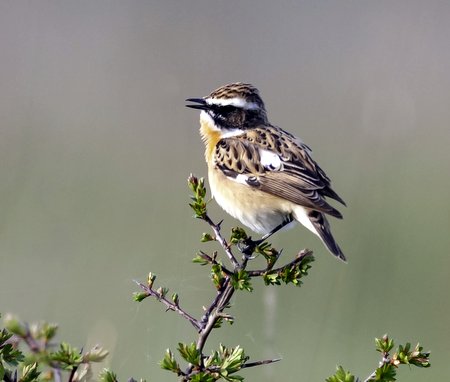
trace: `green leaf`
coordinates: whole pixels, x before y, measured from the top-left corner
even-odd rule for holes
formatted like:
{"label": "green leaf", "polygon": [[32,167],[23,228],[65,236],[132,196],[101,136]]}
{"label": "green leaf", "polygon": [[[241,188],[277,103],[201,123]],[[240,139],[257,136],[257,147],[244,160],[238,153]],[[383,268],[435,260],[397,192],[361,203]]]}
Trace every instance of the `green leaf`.
{"label": "green leaf", "polygon": [[39,338],[44,338],[46,342],[50,341],[51,339],[55,337],[56,334],[58,329],[58,325],[56,324],[47,323],[43,323],[41,328]]}
{"label": "green leaf", "polygon": [[280,285],[281,283],[281,279],[278,273],[265,273],[263,276],[263,280],[266,286],[267,285]]}
{"label": "green leaf", "polygon": [[224,277],[222,269],[222,266],[219,264],[213,264],[211,268],[211,278],[216,288],[219,289],[223,283]]}
{"label": "green leaf", "polygon": [[147,292],[137,292],[133,293],[133,300],[137,302],[141,302],[142,301],[146,298],[150,296],[149,295]]}
{"label": "green leaf", "polygon": [[194,194],[191,198],[194,201],[188,205],[194,210],[196,218],[204,219],[206,216],[206,203],[204,199],[206,195],[206,189],[204,185],[204,179],[202,178],[199,179],[191,174],[188,179],[188,183],[189,187]]}
{"label": "green leaf", "polygon": [[162,369],[168,370],[173,372],[179,374],[180,370],[180,369],[179,365],[175,359],[173,353],[169,350],[171,349],[167,349],[164,358],[159,363]]}
{"label": "green leaf", "polygon": [[207,369],[208,368],[211,366],[219,366],[221,362],[221,359],[218,351],[213,351],[211,355],[204,360],[204,365]]}
{"label": "green leaf", "polygon": [[248,358],[246,357],[243,349],[239,345],[234,348],[227,350],[226,353],[230,353],[225,357],[221,366],[221,374],[226,375],[234,373],[242,368],[242,366]]}
{"label": "green leaf", "polygon": [[392,356],[394,364],[411,364],[418,367],[424,367],[422,368],[430,367],[430,363],[429,359],[430,353],[428,352],[423,352],[423,348],[418,344],[411,350],[411,344],[407,342],[405,346],[399,345],[398,351]]}
{"label": "green leaf", "polygon": [[105,368],[100,372],[99,377],[99,381],[102,382],[118,382],[117,375],[113,372],[110,370],[106,368]]}
{"label": "green leaf", "polygon": [[196,256],[192,259],[193,263],[196,263],[202,265],[202,266],[210,264],[212,260],[208,255],[202,252],[200,252],[196,254]]}
{"label": "green leaf", "polygon": [[276,270],[272,270],[267,272],[263,275],[263,279],[266,285],[280,285],[282,281],[283,283],[287,284],[291,283],[297,286],[301,286],[303,282],[302,280],[308,273],[308,271],[311,267],[311,262],[315,260],[311,253],[301,258],[302,259],[298,262],[288,264]]}
{"label": "green leaf", "polygon": [[346,372],[343,368],[342,366],[338,366],[337,369],[336,373],[332,376],[326,379],[326,382],[356,382],[355,378],[350,372]]}
{"label": "green leaf", "polygon": [[100,362],[104,360],[109,353],[109,352],[101,347],[95,345],[92,349],[83,355],[83,362]]}
{"label": "green leaf", "polygon": [[79,350],[64,342],[62,342],[58,351],[50,354],[50,359],[57,362],[61,363],[61,369],[71,370],[75,367],[79,365],[83,360],[83,356],[80,354]]}
{"label": "green leaf", "polygon": [[270,243],[266,242],[262,243],[256,247],[255,252],[262,255],[266,259],[267,265],[267,269],[272,269],[275,264],[280,256],[281,255],[281,251],[279,251],[272,247]]}
{"label": "green leaf", "polygon": [[222,317],[218,317],[215,322],[213,328],[216,329],[220,328],[222,326],[224,319]]}
{"label": "green leaf", "polygon": [[38,363],[34,363],[29,365],[24,366],[22,373],[22,377],[20,378],[20,382],[30,382],[36,380],[40,374],[38,370]]}
{"label": "green leaf", "polygon": [[12,334],[7,331],[6,329],[2,329],[0,332],[0,346],[1,346],[8,340],[12,337]]}
{"label": "green leaf", "polygon": [[25,357],[24,357],[23,353],[19,350],[14,348],[12,344],[9,343],[4,345],[0,348],[0,352],[2,356],[3,360],[11,365],[16,366],[18,363],[23,361]]}
{"label": "green leaf", "polygon": [[171,297],[173,303],[177,306],[179,305],[179,295],[177,293],[173,293]]}
{"label": "green leaf", "polygon": [[147,279],[147,286],[150,288],[152,288],[154,283],[156,279],[156,275],[151,272],[149,272]]}
{"label": "green leaf", "polygon": [[177,349],[182,357],[189,363],[193,365],[198,366],[200,365],[201,358],[201,354],[199,350],[197,349],[195,341],[189,345],[181,343],[178,344],[178,348]]}
{"label": "green leaf", "polygon": [[398,351],[397,354],[397,358],[401,363],[405,364],[409,364],[409,353],[411,345],[410,343],[406,343],[406,345],[405,346],[399,345]]}
{"label": "green leaf", "polygon": [[383,352],[386,353],[390,352],[394,346],[394,341],[387,336],[387,334],[385,334],[381,339],[379,338],[375,338],[376,346],[376,350],[383,353]]}
{"label": "green leaf", "polygon": [[227,377],[223,376],[223,377],[226,381],[233,382],[240,382],[244,380],[245,379],[241,376],[237,375],[232,375],[234,376],[225,376]]}
{"label": "green leaf", "polygon": [[11,315],[6,315],[4,319],[4,324],[7,330],[8,330],[12,333],[20,337],[25,337],[27,334],[27,327],[23,324],[15,317]]}
{"label": "green leaf", "polygon": [[396,381],[396,367],[393,365],[389,363],[384,363],[384,364],[376,369],[375,373],[375,377],[374,381],[391,382]]}
{"label": "green leaf", "polygon": [[232,274],[231,281],[233,288],[239,290],[246,290],[252,292],[253,288],[250,281],[251,279],[248,273],[244,270],[239,270],[239,271]]}
{"label": "green leaf", "polygon": [[0,381],[3,381],[3,379],[5,375],[5,369],[0,359]]}
{"label": "green leaf", "polygon": [[213,382],[217,380],[217,378],[213,378],[215,377],[209,373],[201,372],[198,373],[193,375],[190,380],[192,382]]}
{"label": "green leaf", "polygon": [[248,236],[243,228],[239,227],[235,227],[231,229],[230,243],[233,244],[237,244],[248,239]]}
{"label": "green leaf", "polygon": [[159,287],[156,291],[158,295],[159,293],[159,298],[165,298],[165,297],[169,291],[169,289],[165,287]]}
{"label": "green leaf", "polygon": [[206,242],[215,241],[216,239],[211,234],[207,233],[203,233],[202,235],[201,242]]}
{"label": "green leaf", "polygon": [[412,364],[418,367],[425,368],[430,367],[431,365],[429,360],[430,354],[430,352],[423,352],[423,347],[420,346],[420,344],[417,344],[413,351],[411,352],[410,357],[410,364]]}

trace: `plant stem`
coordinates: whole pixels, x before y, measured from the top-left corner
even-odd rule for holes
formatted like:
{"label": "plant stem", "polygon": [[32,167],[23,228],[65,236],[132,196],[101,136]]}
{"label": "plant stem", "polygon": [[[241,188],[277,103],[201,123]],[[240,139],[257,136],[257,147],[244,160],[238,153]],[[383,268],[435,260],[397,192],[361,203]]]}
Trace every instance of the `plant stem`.
{"label": "plant stem", "polygon": [[305,250],[300,251],[296,258],[287,264],[281,267],[269,270],[268,268],[260,270],[252,270],[248,271],[248,275],[251,277],[258,277],[267,274],[267,273],[274,274],[281,271],[286,268],[291,267],[289,266],[294,266],[302,262],[305,257],[312,255],[312,251],[307,249],[303,249]]}
{"label": "plant stem", "polygon": [[220,224],[216,224],[212,221],[208,215],[207,214],[204,218],[205,221],[209,224],[213,231],[216,237],[216,240],[220,243],[226,254],[233,266],[235,270],[239,269],[241,265],[239,263],[233,254],[230,249],[230,247],[226,240],[225,240],[221,234],[220,229]]}
{"label": "plant stem", "polygon": [[227,277],[224,283],[222,290],[219,294],[217,298],[214,300],[209,309],[210,313],[207,317],[207,321],[204,326],[201,330],[197,342],[197,349],[202,352],[207,339],[224,309],[228,305],[230,300],[233,295],[235,290],[231,284],[229,276]]}
{"label": "plant stem", "polygon": [[161,302],[167,307],[167,310],[171,310],[176,312],[189,321],[196,329],[198,332],[202,329],[201,325],[197,319],[196,319],[185,311],[178,305],[170,301],[159,293],[148,286],[135,280],[135,283],[149,295],[147,296],[153,296]]}

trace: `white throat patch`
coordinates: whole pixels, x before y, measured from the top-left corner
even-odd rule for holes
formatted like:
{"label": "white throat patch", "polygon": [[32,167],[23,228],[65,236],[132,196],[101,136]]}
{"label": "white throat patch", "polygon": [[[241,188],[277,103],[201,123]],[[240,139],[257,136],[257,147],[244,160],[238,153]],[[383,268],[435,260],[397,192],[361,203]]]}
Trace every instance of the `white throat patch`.
{"label": "white throat patch", "polygon": [[244,130],[240,129],[228,129],[222,128],[222,129],[218,127],[212,117],[205,111],[201,111],[200,116],[200,121],[207,124],[214,130],[221,132],[221,138],[228,138],[240,135],[244,133]]}

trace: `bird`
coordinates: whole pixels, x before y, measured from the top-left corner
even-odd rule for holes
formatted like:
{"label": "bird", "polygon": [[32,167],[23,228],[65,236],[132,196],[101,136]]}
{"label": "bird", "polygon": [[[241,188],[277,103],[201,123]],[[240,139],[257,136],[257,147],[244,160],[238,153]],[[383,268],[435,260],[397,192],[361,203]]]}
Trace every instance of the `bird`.
{"label": "bird", "polygon": [[331,187],[331,180],[312,158],[312,150],[301,139],[269,122],[265,105],[257,88],[248,83],[238,82],[222,86],[211,92],[207,97],[186,99],[186,107],[200,110],[200,134],[205,146],[205,158],[208,169],[208,180],[213,198],[226,212],[256,233],[264,235],[261,242],[282,228],[294,226],[297,221],[320,238],[327,249],[335,256],[345,262],[346,257],[332,235],[327,216],[343,219],[342,214],[327,202],[326,198],[334,199],[345,206],[345,202]]}

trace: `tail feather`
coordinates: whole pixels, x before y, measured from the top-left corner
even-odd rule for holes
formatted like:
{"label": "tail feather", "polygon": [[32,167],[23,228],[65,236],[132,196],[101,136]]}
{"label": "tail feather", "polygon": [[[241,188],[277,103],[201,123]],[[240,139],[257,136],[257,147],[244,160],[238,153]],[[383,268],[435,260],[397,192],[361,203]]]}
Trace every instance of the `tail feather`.
{"label": "tail feather", "polygon": [[346,206],[346,204],[342,198],[333,190],[329,186],[324,189],[323,190],[323,194],[339,202],[343,205]]}
{"label": "tail feather", "polygon": [[324,214],[317,211],[310,211],[308,215],[309,219],[315,230],[317,234],[321,239],[327,248],[333,255],[346,262],[346,258],[342,251],[334,239],[331,233],[330,226],[328,221]]}

